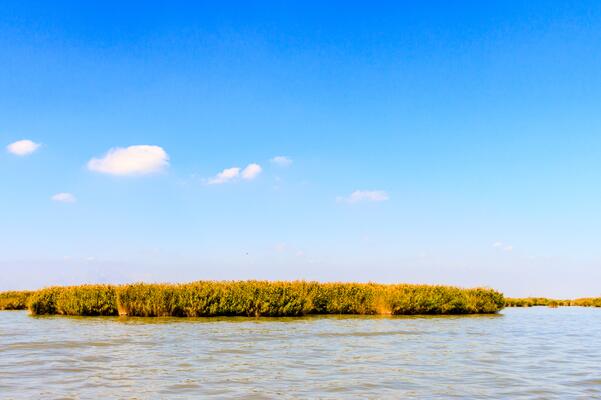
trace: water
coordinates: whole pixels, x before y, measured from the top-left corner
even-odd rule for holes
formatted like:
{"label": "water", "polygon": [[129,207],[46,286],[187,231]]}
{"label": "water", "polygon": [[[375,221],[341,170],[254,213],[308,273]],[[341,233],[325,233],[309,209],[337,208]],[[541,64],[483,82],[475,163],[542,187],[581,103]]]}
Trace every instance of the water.
{"label": "water", "polygon": [[506,309],[500,315],[449,317],[317,317],[260,320],[239,318],[203,319],[181,319],[30,317],[24,312],[0,312],[0,399],[61,398],[266,398],[451,398],[601,398],[601,309],[573,308],[538,308]]}

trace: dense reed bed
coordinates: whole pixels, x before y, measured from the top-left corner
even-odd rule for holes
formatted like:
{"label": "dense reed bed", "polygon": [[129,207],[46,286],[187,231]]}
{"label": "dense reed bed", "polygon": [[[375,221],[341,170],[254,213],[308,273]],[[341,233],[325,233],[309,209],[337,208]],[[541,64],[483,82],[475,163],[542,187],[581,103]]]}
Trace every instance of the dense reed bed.
{"label": "dense reed bed", "polygon": [[582,298],[570,300],[562,299],[553,299],[537,297],[530,297],[526,298],[505,298],[505,307],[521,307],[544,306],[553,307],[570,306],[593,307],[601,307],[601,298]]}
{"label": "dense reed bed", "polygon": [[601,297],[597,298],[582,298],[576,299],[571,301],[571,305],[574,306],[595,307],[601,307]]}
{"label": "dense reed bed", "polygon": [[369,283],[324,283],[300,281],[288,282],[253,281],[201,281],[185,284],[164,284],[88,285],[64,287],[52,287],[36,291],[29,297],[28,308],[32,314],[161,316],[191,317],[212,316],[298,316],[312,314],[362,314],[366,315],[385,314],[394,315],[495,313],[504,307],[505,301],[502,294],[491,289],[466,289],[444,286],[398,284],[388,285]]}
{"label": "dense reed bed", "polygon": [[493,313],[504,307],[565,306],[601,307],[601,298],[555,299],[540,297],[518,298],[504,298],[500,306],[502,295],[490,289],[463,289],[445,286],[413,285],[391,285],[351,283],[240,281],[223,282],[201,281],[184,284],[87,285],[64,287],[54,287],[33,291],[16,291],[0,292],[0,310],[18,310],[29,309],[32,314],[97,315],[168,316],[207,316],[230,315],[261,316],[295,316],[311,314],[389,314],[393,315]]}
{"label": "dense reed bed", "polygon": [[529,297],[527,298],[505,298],[505,307],[521,307],[544,306],[548,306],[552,307],[561,306],[571,306],[571,300],[563,300],[553,299],[538,297]]}
{"label": "dense reed bed", "polygon": [[6,292],[0,292],[0,310],[20,310],[27,309],[28,305],[28,300],[32,293],[31,291],[8,291]]}

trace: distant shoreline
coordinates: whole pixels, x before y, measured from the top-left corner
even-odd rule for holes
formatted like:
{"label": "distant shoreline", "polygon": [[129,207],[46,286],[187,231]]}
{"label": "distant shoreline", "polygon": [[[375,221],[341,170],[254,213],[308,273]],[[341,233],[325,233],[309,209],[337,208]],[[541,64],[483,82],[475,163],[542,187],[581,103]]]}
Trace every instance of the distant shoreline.
{"label": "distant shoreline", "polygon": [[505,307],[529,307],[536,306],[559,307],[570,306],[593,307],[601,307],[601,297],[595,298],[560,299],[553,299],[541,297],[530,297],[526,298],[505,298]]}
{"label": "distant shoreline", "polygon": [[185,284],[146,284],[142,283],[119,285],[90,285],[51,287],[33,291],[0,292],[0,310],[28,309],[32,315],[72,315],[83,316],[106,315],[195,317],[210,316],[297,316],[318,314],[411,315],[477,314],[496,313],[506,305],[503,294],[492,289],[481,288],[467,289],[449,286],[404,284],[350,283],[323,283],[303,281],[199,281]]}

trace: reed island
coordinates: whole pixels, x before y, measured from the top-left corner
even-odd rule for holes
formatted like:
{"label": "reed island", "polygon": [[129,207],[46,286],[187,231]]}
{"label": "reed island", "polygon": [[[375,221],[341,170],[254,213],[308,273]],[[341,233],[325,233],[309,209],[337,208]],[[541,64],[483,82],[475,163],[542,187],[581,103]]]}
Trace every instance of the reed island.
{"label": "reed island", "polygon": [[503,294],[492,289],[484,288],[467,289],[449,286],[404,284],[352,283],[324,283],[305,281],[199,281],[185,284],[151,284],[141,283],[118,285],[90,285],[50,287],[34,291],[0,293],[0,309],[27,309],[33,315],[114,316],[121,315],[147,317],[194,317],[229,316],[273,317],[324,314],[393,315],[441,314],[473,314],[496,313],[506,305]]}

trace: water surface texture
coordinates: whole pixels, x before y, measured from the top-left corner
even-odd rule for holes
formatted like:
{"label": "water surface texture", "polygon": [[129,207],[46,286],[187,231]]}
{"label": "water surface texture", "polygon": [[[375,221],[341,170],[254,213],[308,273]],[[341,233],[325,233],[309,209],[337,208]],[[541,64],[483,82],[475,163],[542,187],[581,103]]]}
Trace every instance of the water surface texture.
{"label": "water surface texture", "polygon": [[500,315],[441,317],[319,317],[272,319],[219,318],[193,319],[175,319],[63,317],[29,317],[26,312],[0,312],[0,399],[50,398],[188,398],[201,397],[230,398],[401,398],[601,398],[601,309],[575,307],[554,309],[536,307],[529,309],[506,309]]}

